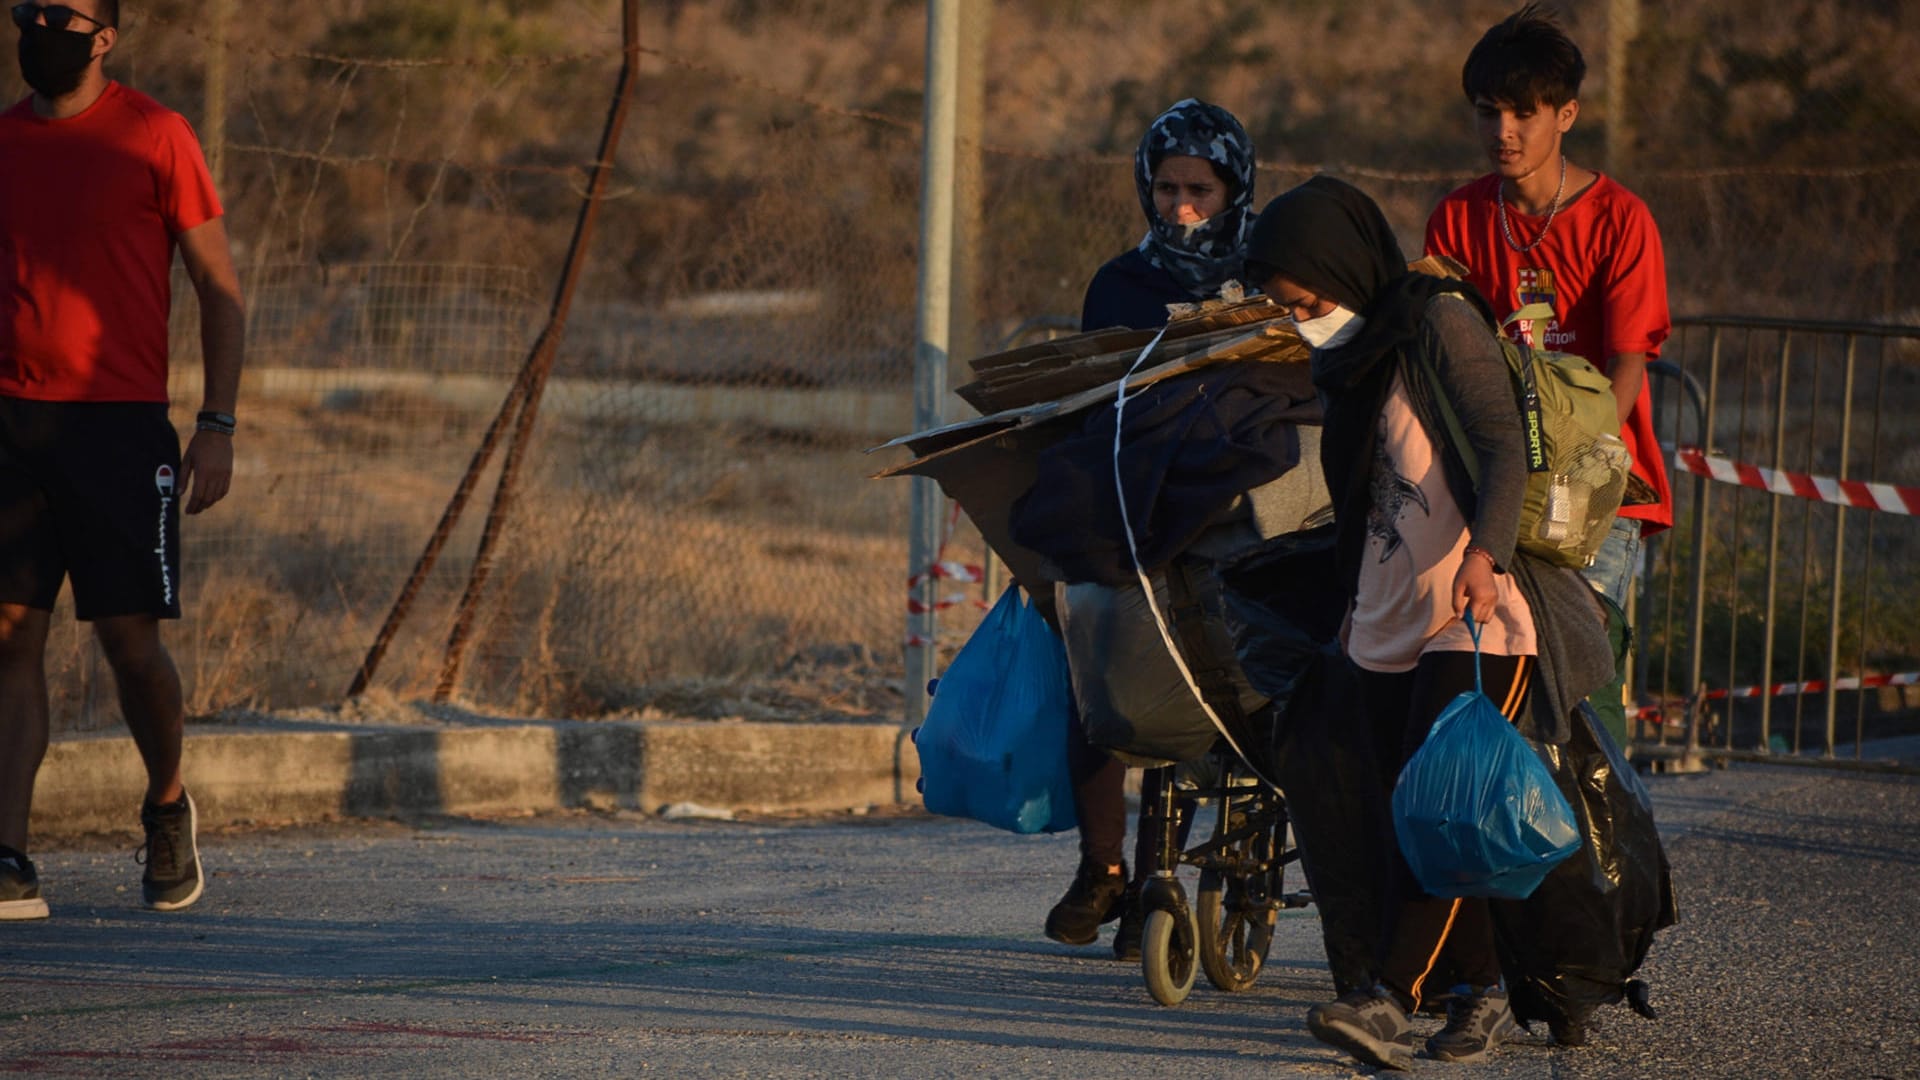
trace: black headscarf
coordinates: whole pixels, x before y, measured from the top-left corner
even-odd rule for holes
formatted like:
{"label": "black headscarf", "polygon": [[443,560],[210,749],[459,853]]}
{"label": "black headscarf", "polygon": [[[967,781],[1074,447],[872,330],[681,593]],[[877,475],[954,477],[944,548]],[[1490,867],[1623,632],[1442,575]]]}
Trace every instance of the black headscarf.
{"label": "black headscarf", "polygon": [[1406,274],[1404,257],[1390,225],[1374,201],[1354,186],[1328,176],[1318,175],[1272,199],[1256,219],[1248,245],[1246,263],[1266,274],[1281,273],[1363,315],[1371,302],[1391,280]]}
{"label": "black headscarf", "polygon": [[[1356,587],[1364,539],[1378,416],[1402,357],[1420,347],[1427,301],[1444,292],[1466,296],[1492,318],[1479,294],[1464,282],[1410,272],[1390,224],[1374,200],[1354,186],[1321,174],[1271,200],[1256,220],[1246,258],[1260,273],[1283,275],[1361,315],[1366,322],[1353,340],[1334,348],[1314,350],[1311,374],[1327,408],[1320,458],[1336,511],[1339,562],[1349,593]],[[1464,513],[1471,519],[1474,504],[1470,488],[1454,491]],[[1425,392],[1425,380],[1408,380],[1410,394]]]}

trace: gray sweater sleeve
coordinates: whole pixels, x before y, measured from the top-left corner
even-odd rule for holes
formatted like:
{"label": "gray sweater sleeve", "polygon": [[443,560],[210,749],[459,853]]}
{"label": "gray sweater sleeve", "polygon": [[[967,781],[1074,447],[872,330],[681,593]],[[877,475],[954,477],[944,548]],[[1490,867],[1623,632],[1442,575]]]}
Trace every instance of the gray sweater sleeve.
{"label": "gray sweater sleeve", "polygon": [[1492,555],[1498,568],[1511,567],[1527,482],[1524,439],[1509,368],[1490,327],[1472,303],[1452,294],[1442,294],[1429,301],[1425,317],[1440,346],[1436,360],[1439,389],[1450,403],[1477,457],[1481,474],[1470,532],[1471,543]]}
{"label": "gray sweater sleeve", "polygon": [[1431,300],[1426,313],[1427,328],[1435,340],[1437,382],[1455,411],[1480,464],[1481,478],[1470,529],[1473,543],[1492,554],[1499,568],[1511,570],[1533,614],[1538,642],[1538,675],[1531,697],[1531,725],[1522,732],[1547,742],[1564,743],[1571,731],[1571,717],[1580,702],[1613,676],[1613,658],[1595,594],[1577,572],[1514,552],[1527,481],[1523,434],[1509,369],[1501,349],[1479,311],[1469,302],[1447,293]]}

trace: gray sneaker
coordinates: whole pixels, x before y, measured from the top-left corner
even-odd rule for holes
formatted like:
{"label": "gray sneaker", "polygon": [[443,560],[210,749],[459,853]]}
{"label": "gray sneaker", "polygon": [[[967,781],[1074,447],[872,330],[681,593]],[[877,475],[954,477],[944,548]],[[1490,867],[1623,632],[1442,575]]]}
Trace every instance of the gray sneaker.
{"label": "gray sneaker", "polygon": [[4,846],[0,846],[0,921],[32,920],[48,917],[49,910],[39,891],[37,875],[33,863],[25,854]]}
{"label": "gray sneaker", "polygon": [[197,850],[197,815],[191,796],[184,793],[180,801],[163,807],[144,803],[140,815],[146,839],[139,857],[145,864],[142,885],[143,898],[149,907],[162,911],[181,910],[195,903],[202,895],[204,882]]}
{"label": "gray sneaker", "polygon": [[1478,1063],[1517,1029],[1517,1023],[1511,1010],[1507,992],[1498,986],[1481,989],[1463,985],[1454,988],[1447,1004],[1447,1022],[1443,1029],[1427,1040],[1426,1049],[1430,1056],[1441,1061],[1461,1063]]}
{"label": "gray sneaker", "polygon": [[1308,1014],[1308,1027],[1316,1039],[1345,1051],[1361,1061],[1381,1068],[1406,1069],[1411,1067],[1413,1048],[1411,1024],[1406,1013],[1385,989],[1377,986],[1351,991],[1333,1002],[1313,1007]]}

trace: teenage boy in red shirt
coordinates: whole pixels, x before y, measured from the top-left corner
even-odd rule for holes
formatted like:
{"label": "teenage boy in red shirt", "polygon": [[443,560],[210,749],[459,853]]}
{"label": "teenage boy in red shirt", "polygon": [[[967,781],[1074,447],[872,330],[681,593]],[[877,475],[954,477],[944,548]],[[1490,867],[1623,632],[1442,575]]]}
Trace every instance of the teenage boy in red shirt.
{"label": "teenage boy in red shirt", "polygon": [[[1634,460],[1628,499],[1586,576],[1596,590],[1623,611],[1639,566],[1641,538],[1672,525],[1672,498],[1653,423],[1645,370],[1670,333],[1664,255],[1655,222],[1643,202],[1613,179],[1569,162],[1561,147],[1579,112],[1577,96],[1586,65],[1578,48],[1548,14],[1532,3],[1488,30],[1470,53],[1463,68],[1462,86],[1475,111],[1477,135],[1495,171],[1447,195],[1428,220],[1425,245],[1427,253],[1448,256],[1466,265],[1469,278],[1503,319],[1525,304],[1547,302],[1556,316],[1542,325],[1530,320],[1518,326],[1534,347],[1583,356],[1607,375],[1613,384],[1624,440]],[[1619,679],[1593,696],[1609,729],[1624,746],[1627,732]]]}

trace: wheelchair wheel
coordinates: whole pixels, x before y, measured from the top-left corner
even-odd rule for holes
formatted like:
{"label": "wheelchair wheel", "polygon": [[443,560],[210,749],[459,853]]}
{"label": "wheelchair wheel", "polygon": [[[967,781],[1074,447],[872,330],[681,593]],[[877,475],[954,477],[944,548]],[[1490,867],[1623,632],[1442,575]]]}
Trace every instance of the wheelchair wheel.
{"label": "wheelchair wheel", "polygon": [[1200,963],[1213,987],[1229,992],[1240,992],[1252,987],[1264,965],[1272,942],[1277,911],[1274,903],[1248,903],[1244,888],[1228,888],[1219,871],[1203,871],[1196,901]]}
{"label": "wheelchair wheel", "polygon": [[1192,911],[1183,905],[1179,911],[1159,910],[1150,911],[1145,922],[1142,944],[1142,966],[1144,979],[1150,994],[1158,1004],[1170,1006],[1182,1003],[1190,994],[1196,975],[1197,934]]}

